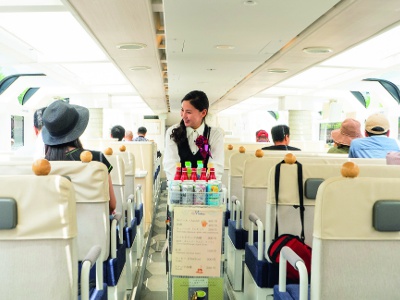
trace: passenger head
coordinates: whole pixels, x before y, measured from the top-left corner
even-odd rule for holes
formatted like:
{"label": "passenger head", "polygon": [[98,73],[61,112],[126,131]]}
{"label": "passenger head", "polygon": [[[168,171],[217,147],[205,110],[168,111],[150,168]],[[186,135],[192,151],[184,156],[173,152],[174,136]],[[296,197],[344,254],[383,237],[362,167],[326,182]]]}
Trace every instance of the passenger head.
{"label": "passenger head", "polygon": [[380,113],[375,113],[368,117],[365,123],[365,135],[367,136],[382,135],[386,135],[388,136],[390,131],[390,127],[388,119],[382,114]]}
{"label": "passenger head", "polygon": [[35,134],[38,135],[43,126],[43,114],[46,108],[47,107],[43,107],[39,109],[37,109],[34,113],[33,119],[34,123],[34,126]]}
{"label": "passenger head", "polygon": [[117,141],[122,141],[125,135],[125,131],[124,127],[123,127],[119,125],[115,125],[117,126],[113,126],[111,130],[111,136],[112,138],[116,138],[119,140]]}
{"label": "passenger head", "polygon": [[45,153],[46,151],[46,159],[53,160],[61,160],[66,158],[65,153],[68,151],[69,147],[78,148],[82,148],[82,144],[80,143],[79,138],[83,133],[88,125],[89,117],[89,111],[87,108],[77,105],[70,104],[61,100],[57,100],[47,107],[43,115],[43,124],[42,133],[43,141],[46,146]]}
{"label": "passenger head", "polygon": [[286,125],[279,125],[272,127],[271,132],[271,133],[274,144],[284,144],[288,145],[289,143],[290,131],[288,126]]}
{"label": "passenger head", "polygon": [[350,146],[351,141],[354,139],[363,137],[360,130],[361,124],[357,120],[350,118],[346,118],[342,123],[340,129],[333,130],[331,133],[332,138],[334,142],[338,145],[343,145]]}
{"label": "passenger head", "polygon": [[133,139],[133,135],[132,131],[128,130],[125,132],[125,138],[124,136],[125,141],[132,141]]}
{"label": "passenger head", "polygon": [[256,142],[269,142],[268,133],[264,130],[261,129],[256,132]]}
{"label": "passenger head", "polygon": [[147,132],[147,129],[144,127],[142,126],[138,128],[138,130],[137,134],[140,135],[145,136]]}

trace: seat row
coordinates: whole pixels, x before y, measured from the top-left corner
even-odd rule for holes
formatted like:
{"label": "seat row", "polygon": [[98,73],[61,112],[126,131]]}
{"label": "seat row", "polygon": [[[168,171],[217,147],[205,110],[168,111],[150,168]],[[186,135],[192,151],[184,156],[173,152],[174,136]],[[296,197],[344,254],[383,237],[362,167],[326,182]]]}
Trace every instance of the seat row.
{"label": "seat row", "polygon": [[[249,156],[243,160],[246,154],[232,154],[231,161],[235,156],[239,156],[243,167],[242,190],[238,199],[235,203],[240,203],[240,212],[231,215],[242,216],[243,220],[230,220],[229,225],[229,235],[227,249],[227,269],[228,277],[233,288],[237,291],[241,291],[245,287],[245,295],[252,299],[257,299],[257,286],[267,286],[271,289],[274,283],[268,277],[270,273],[264,271],[258,272],[248,268],[247,260],[244,275],[242,267],[244,259],[257,262],[257,253],[265,253],[267,247],[263,247],[252,252],[255,259],[246,259],[252,251],[245,251],[245,244],[248,239],[248,232],[251,222],[248,217],[252,212],[256,212],[265,225],[266,246],[274,239],[275,219],[275,212],[274,208],[275,192],[274,187],[275,173],[274,166],[283,159],[267,157],[259,158]],[[323,180],[330,177],[340,175],[340,160],[347,161],[342,158],[310,158],[302,157],[298,159],[303,165],[303,174],[306,210],[305,215],[305,222],[306,242],[310,243],[312,239],[313,215],[313,206],[316,201],[309,198]],[[297,171],[296,166],[282,165],[279,204],[279,219],[282,219],[281,214],[286,217],[290,217],[291,222],[279,223],[279,233],[291,233],[299,235],[300,231],[300,221],[294,221],[299,219],[299,212],[292,205],[298,206]],[[360,176],[365,177],[369,176],[394,177],[400,175],[400,170],[394,166],[383,165],[385,161],[365,160],[359,159],[360,167]],[[272,291],[265,290],[264,296]],[[367,165],[368,161],[377,165]],[[292,201],[285,205],[287,199]],[[253,238],[257,241],[257,234]],[[252,277],[259,277],[256,281]],[[263,274],[263,277],[256,274]],[[295,229],[289,227],[293,225]]]}
{"label": "seat row", "polygon": [[[52,297],[49,290],[37,288],[47,282],[53,280],[52,275],[47,275],[47,281],[40,280],[42,273],[46,273],[47,269],[36,265],[28,270],[35,270],[34,278],[38,278],[34,293],[22,289],[17,292],[2,293],[2,295],[14,295],[4,299],[22,299],[24,294],[28,299],[76,299],[78,295],[77,290],[77,276],[78,264],[74,263],[79,260],[81,270],[87,273],[85,258],[94,263],[92,256],[98,252],[100,264],[96,264],[96,275],[91,275],[90,279],[85,276],[81,275],[81,299],[88,299],[88,293],[82,280],[96,282],[96,288],[91,286],[91,299],[125,299],[128,290],[133,288],[132,284],[137,267],[137,253],[143,246],[143,242],[137,242],[136,231],[142,231],[135,225],[142,223],[143,208],[141,191],[140,187],[130,197],[125,197],[124,176],[123,172],[125,164],[121,156],[107,157],[115,168],[113,179],[115,183],[114,188],[119,199],[117,207],[121,213],[115,214],[110,222],[108,207],[109,198],[108,185],[108,173],[104,164],[97,162],[84,163],[80,162],[65,162],[57,161],[51,162],[51,175],[35,177],[31,175],[31,162],[1,162],[0,167],[0,174],[9,179],[1,180],[2,184],[20,192],[20,194],[3,194],[2,196],[12,199],[4,204],[8,207],[8,202],[14,203],[15,214],[13,215],[15,227],[2,231],[8,239],[8,234],[12,235],[19,231],[22,226],[27,232],[43,236],[44,240],[52,239],[45,232],[54,226],[46,217],[47,210],[57,212],[49,220],[63,224],[64,228],[59,229],[62,234],[72,232],[68,237],[71,241],[71,251],[65,251],[61,253],[51,244],[50,250],[51,254],[45,255],[42,260],[32,259],[34,261],[41,261],[59,256],[64,257],[71,265],[64,270],[69,270],[69,292],[62,291],[57,297]],[[27,203],[41,207],[40,215],[28,214],[24,210]],[[61,197],[56,192],[65,194],[68,189],[71,196],[65,200],[66,204],[61,203],[56,199]],[[28,235],[23,238],[32,241],[32,249],[36,248],[37,238]],[[19,279],[27,282],[30,278],[24,278],[18,273],[12,273],[16,276],[10,276],[11,280]],[[2,256],[1,265],[6,267],[6,257]],[[25,185],[27,180],[34,180],[36,184]],[[26,248],[27,253],[35,252],[35,257],[37,251]],[[15,255],[13,259],[20,260],[23,256]],[[4,280],[0,286],[8,286]],[[121,180],[114,179],[117,173]],[[31,230],[26,224],[33,224]],[[56,269],[50,273],[57,273]],[[42,195],[37,198],[33,195]],[[63,210],[69,211],[67,215]],[[90,251],[95,246],[94,250]]]}

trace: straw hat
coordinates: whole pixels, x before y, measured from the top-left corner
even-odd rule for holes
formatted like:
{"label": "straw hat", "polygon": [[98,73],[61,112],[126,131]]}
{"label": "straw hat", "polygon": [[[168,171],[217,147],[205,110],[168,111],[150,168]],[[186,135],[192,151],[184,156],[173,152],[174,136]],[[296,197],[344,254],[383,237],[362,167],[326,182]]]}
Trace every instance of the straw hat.
{"label": "straw hat", "polygon": [[338,144],[350,146],[351,141],[356,138],[360,138],[363,137],[360,130],[361,124],[357,120],[350,118],[343,120],[340,129],[333,130],[331,133],[332,138],[334,142]]}

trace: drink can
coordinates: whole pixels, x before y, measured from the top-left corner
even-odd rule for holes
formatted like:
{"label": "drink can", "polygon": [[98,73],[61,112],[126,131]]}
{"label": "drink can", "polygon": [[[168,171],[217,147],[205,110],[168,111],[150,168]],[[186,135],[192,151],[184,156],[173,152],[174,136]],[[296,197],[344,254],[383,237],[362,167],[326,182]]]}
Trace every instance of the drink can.
{"label": "drink can", "polygon": [[181,203],[185,205],[193,205],[193,194],[194,188],[193,186],[194,182],[190,180],[186,180],[188,181],[183,181],[181,185]]}
{"label": "drink can", "polygon": [[212,180],[214,181],[209,181],[207,184],[207,205],[216,206],[218,206],[220,203],[220,195],[221,187],[222,187],[220,182],[215,180],[216,181]]}
{"label": "drink can", "polygon": [[181,202],[181,181],[179,180],[173,180],[175,181],[171,181],[170,186],[169,192],[170,194],[170,203],[173,204],[180,204]]}
{"label": "drink can", "polygon": [[207,185],[206,181],[201,180],[194,182],[194,187],[193,204],[196,205],[206,205],[206,197]]}

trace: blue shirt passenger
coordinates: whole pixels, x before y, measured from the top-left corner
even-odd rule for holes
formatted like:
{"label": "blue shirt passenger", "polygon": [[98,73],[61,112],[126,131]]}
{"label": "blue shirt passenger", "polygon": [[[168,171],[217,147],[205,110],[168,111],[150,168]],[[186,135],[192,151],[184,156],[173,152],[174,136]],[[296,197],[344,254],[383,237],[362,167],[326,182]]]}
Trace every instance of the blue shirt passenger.
{"label": "blue shirt passenger", "polygon": [[387,153],[391,151],[400,151],[397,141],[393,139],[388,137],[390,132],[389,127],[389,123],[386,117],[382,114],[377,113],[372,115],[366,120],[365,127],[365,138],[360,138],[352,140],[350,145],[349,158],[386,158]]}

